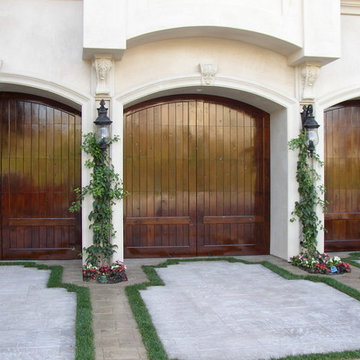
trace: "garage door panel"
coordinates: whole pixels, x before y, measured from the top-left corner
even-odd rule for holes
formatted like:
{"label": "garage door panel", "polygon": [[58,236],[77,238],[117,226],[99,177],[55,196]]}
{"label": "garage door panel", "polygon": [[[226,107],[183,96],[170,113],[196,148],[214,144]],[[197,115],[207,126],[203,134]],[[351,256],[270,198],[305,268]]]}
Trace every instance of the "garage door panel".
{"label": "garage door panel", "polygon": [[[263,141],[265,136],[263,123],[265,118],[253,119],[248,115],[238,116],[236,126],[230,119],[230,111],[220,105],[216,113],[218,117],[215,127],[215,137],[210,140],[206,140],[210,133],[207,129],[203,130],[204,126],[198,125],[198,144],[208,144],[216,149],[215,158],[210,160],[212,169],[209,165],[203,151],[198,152],[198,192],[203,189],[203,179],[214,177],[213,187],[209,192],[209,197],[212,201],[208,203],[203,201],[202,192],[198,197],[198,217],[199,223],[203,222],[205,226],[199,225],[198,238],[198,252],[209,255],[216,251],[216,246],[220,247],[229,246],[227,253],[238,254],[244,244],[252,245],[263,243],[260,239],[264,234],[259,234],[254,225],[242,225],[238,223],[248,223],[254,221],[254,214],[261,215],[256,217],[259,226],[263,229],[261,222],[263,222],[266,210],[264,199],[266,193],[262,178],[264,168],[263,160],[267,155],[264,150]],[[232,231],[229,224],[233,224]]]}
{"label": "garage door panel", "polygon": [[329,203],[328,208],[328,212],[325,216],[325,227],[327,231],[325,234],[325,248],[327,251],[352,250],[360,249],[360,182],[359,178],[360,160],[360,153],[359,149],[360,141],[360,102],[351,101],[341,104],[325,111],[325,173],[326,199]]}
{"label": "garage door panel", "polygon": [[1,168],[2,216],[1,221],[2,227],[2,244],[3,258],[22,259],[61,259],[76,258],[81,248],[81,230],[80,215],[73,216],[67,211],[74,198],[74,188],[80,186],[80,159],[81,119],[79,115],[54,103],[51,105],[44,103],[48,100],[23,95],[1,93],[0,102],[8,110],[5,116],[1,115],[2,142],[1,153]]}
{"label": "garage door panel", "polygon": [[[124,121],[125,139],[125,168],[124,187],[131,192],[125,201],[125,256],[153,256],[163,254],[170,256],[181,254],[191,256],[196,255],[237,254],[246,252],[253,246],[249,253],[268,253],[268,231],[263,229],[268,226],[268,183],[263,183],[262,178],[268,180],[268,142],[263,138],[270,135],[264,130],[269,119],[266,113],[258,112],[249,112],[213,101],[176,99],[172,101],[160,101],[139,106],[126,112]],[[162,229],[154,230],[153,240],[146,238],[134,227],[134,214],[144,221],[153,216],[150,208],[136,208],[137,194],[136,185],[140,181],[134,178],[142,177],[142,181],[147,184],[154,184],[154,188],[148,186],[146,197],[156,195],[162,199],[156,203],[156,217],[175,217],[177,222],[186,216],[192,221],[188,226],[175,224],[161,225]],[[135,158],[140,156],[131,143],[137,139],[142,143],[151,143],[154,137],[154,153],[144,155],[150,161],[154,161],[154,167],[131,168],[139,165]],[[150,124],[157,124],[149,130],[149,123],[145,122],[139,126],[148,130],[140,135],[133,132],[140,132],[138,125],[134,126],[129,123],[137,123],[138,113],[152,114]],[[256,219],[256,226],[249,224],[249,218]],[[264,235],[266,239],[260,239]]]}
{"label": "garage door panel", "polygon": [[125,202],[125,256],[152,256],[187,255],[192,248],[194,240],[190,230],[191,202],[196,203],[195,163],[191,158],[189,147],[191,129],[188,125],[189,116],[183,116],[184,108],[181,104],[160,104],[156,106],[151,106],[132,113],[125,117],[124,128],[126,141],[124,145],[125,166],[124,173],[124,186],[130,193]]}
{"label": "garage door panel", "polygon": [[[244,216],[235,217],[227,216],[215,216],[207,217],[204,217],[204,241],[201,245],[204,249],[199,250],[206,253],[206,247],[213,247],[217,246],[221,247],[226,246],[237,246],[241,247],[246,244],[251,245],[257,245],[261,242],[262,232],[262,225],[263,219],[260,218],[256,224],[254,220],[248,220],[252,217]],[[232,250],[230,249],[226,251],[239,251],[239,249]],[[208,251],[213,251],[214,249],[209,248]],[[211,253],[207,254],[211,256]]]}

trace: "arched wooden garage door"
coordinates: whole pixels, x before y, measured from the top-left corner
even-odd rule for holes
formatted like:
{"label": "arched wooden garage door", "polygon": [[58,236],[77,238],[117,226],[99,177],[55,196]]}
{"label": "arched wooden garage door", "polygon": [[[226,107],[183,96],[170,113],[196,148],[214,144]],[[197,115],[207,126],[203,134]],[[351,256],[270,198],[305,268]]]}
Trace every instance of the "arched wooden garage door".
{"label": "arched wooden garage door", "polygon": [[0,93],[1,175],[1,259],[67,259],[76,258],[81,248],[81,229],[80,216],[71,214],[67,211],[73,199],[73,188],[80,186],[80,165],[81,117],[77,112],[59,104],[45,99],[20,94]]}
{"label": "arched wooden garage door", "polygon": [[126,110],[124,120],[124,186],[130,193],[125,202],[125,257],[168,256],[265,254],[269,253],[269,117],[266,113],[243,104],[219,98],[193,98],[169,98],[142,104]]}
{"label": "arched wooden garage door", "polygon": [[325,216],[325,251],[335,251],[360,250],[360,101],[352,101],[343,103],[325,110],[325,176],[326,198],[329,203],[328,208],[328,212]]}

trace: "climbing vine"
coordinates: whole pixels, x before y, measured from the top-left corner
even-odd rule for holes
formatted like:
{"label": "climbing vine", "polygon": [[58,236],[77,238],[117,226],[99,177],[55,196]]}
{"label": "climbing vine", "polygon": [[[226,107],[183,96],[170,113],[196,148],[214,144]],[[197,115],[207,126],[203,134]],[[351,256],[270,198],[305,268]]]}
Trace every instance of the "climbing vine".
{"label": "climbing vine", "polygon": [[[127,192],[123,190],[119,176],[114,170],[109,153],[106,148],[102,148],[101,144],[96,138],[95,133],[87,133],[84,137],[82,148],[91,158],[84,163],[86,167],[92,170],[89,184],[81,188],[75,189],[76,196],[76,200],[70,208],[71,212],[79,211],[82,205],[82,200],[88,195],[93,196],[92,209],[88,217],[91,222],[90,227],[93,231],[93,244],[88,247],[83,249],[87,254],[86,263],[93,266],[109,265],[111,256],[113,255],[117,246],[112,244],[111,241],[115,234],[112,222],[112,205],[114,205],[116,200],[120,200],[126,196]],[[116,136],[106,141],[108,146],[120,139]]]}
{"label": "climbing vine", "polygon": [[325,191],[324,185],[319,185],[316,183],[320,180],[320,176],[313,167],[313,161],[323,167],[323,163],[320,159],[318,154],[314,151],[311,157],[306,138],[305,132],[302,130],[298,137],[289,141],[289,148],[292,150],[298,150],[298,157],[296,178],[298,183],[299,201],[295,201],[295,207],[292,213],[293,217],[291,221],[295,221],[297,216],[300,222],[302,233],[301,246],[310,254],[314,254],[316,251],[318,231],[324,229],[321,221],[318,217],[316,211],[317,206],[320,206],[325,213],[326,209],[326,204],[322,196]]}

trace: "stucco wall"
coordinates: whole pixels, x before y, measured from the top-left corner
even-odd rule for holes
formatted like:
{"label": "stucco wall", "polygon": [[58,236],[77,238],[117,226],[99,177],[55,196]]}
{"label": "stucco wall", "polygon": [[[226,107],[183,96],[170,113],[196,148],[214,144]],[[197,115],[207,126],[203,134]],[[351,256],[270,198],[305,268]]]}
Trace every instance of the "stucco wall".
{"label": "stucco wall", "polygon": [[[302,12],[301,3],[291,0],[274,0],[270,2],[266,0],[260,0],[255,2],[251,0],[244,0],[240,1],[232,0],[217,1],[213,0],[199,0],[195,2],[190,0],[176,1],[156,0],[140,0],[128,2],[128,17],[126,37],[130,40],[130,44],[142,42],[141,37],[153,38],[163,38],[168,35],[159,33],[165,30],[177,36],[181,36],[181,32],[175,29],[181,29],[183,34],[188,34],[187,28],[190,28],[198,34],[204,34],[208,32],[222,36],[222,29],[227,29],[228,37],[243,40],[252,39],[259,42],[265,47],[270,47],[273,41],[284,42],[281,52],[288,53],[301,46],[303,39],[301,29],[302,18],[298,14]],[[262,38],[255,35],[262,34]]]}
{"label": "stucco wall", "polygon": [[1,72],[19,74],[43,79],[83,92],[89,92],[90,63],[82,60],[82,14],[83,2],[78,0],[71,1],[15,0],[1,0],[0,5],[0,58],[3,62]]}
{"label": "stucco wall", "polygon": [[252,45],[234,41],[209,38],[192,38],[188,39],[180,39],[159,41],[128,49],[121,60],[116,65],[115,93],[119,94],[146,83],[173,77],[200,76],[199,63],[216,64],[218,69],[216,76],[225,76],[237,78],[257,83],[272,88],[289,96],[295,96],[294,89],[295,78],[294,73],[294,68],[288,65],[286,57],[269,50]]}
{"label": "stucco wall", "polygon": [[322,67],[318,80],[316,83],[316,94],[318,99],[321,99],[335,95],[334,101],[339,101],[335,98],[337,93],[340,98],[340,94],[354,88],[359,87],[360,81],[360,39],[358,35],[360,32],[360,16],[343,15],[341,18],[341,57],[337,60],[327,65]]}

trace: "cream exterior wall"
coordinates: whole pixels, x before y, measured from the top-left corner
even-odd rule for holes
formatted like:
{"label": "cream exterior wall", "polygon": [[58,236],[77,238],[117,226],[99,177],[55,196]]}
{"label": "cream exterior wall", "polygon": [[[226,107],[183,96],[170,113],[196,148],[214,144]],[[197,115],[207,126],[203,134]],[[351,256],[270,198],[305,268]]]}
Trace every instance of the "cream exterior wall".
{"label": "cream exterior wall", "polygon": [[1,70],[3,72],[34,77],[62,85],[79,92],[89,93],[89,84],[90,68],[89,63],[81,61],[82,53],[82,21],[83,1],[24,0],[0,0],[0,58],[3,62]]}
{"label": "cream exterior wall", "polygon": [[[201,77],[199,63],[216,64],[218,69],[216,76],[224,76],[238,78],[250,82],[255,81],[284,94],[291,97],[295,97],[295,83],[294,68],[288,65],[286,57],[269,50],[252,45],[235,41],[207,38],[189,38],[158,41],[128,49],[121,60],[116,65],[116,72],[115,93],[122,93],[128,90],[159,79],[182,77]],[[126,81],[119,80],[126,79]]]}
{"label": "cream exterior wall", "polygon": [[[258,107],[271,114],[271,253],[286,259],[299,252],[299,224],[289,222],[297,194],[296,173],[296,154],[288,151],[287,142],[298,134],[300,126],[300,105],[313,102],[320,129],[320,142],[317,149],[323,156],[323,110],[335,103],[360,96],[360,48],[359,44],[360,16],[341,14],[340,0],[225,0],[221,2],[212,0],[183,1],[173,0],[102,0],[100,8],[98,0],[1,0],[0,8],[0,91],[19,91],[32,93],[58,100],[82,110],[83,133],[91,131],[96,117],[97,101],[103,97],[110,102],[110,116],[113,121],[113,132],[122,136],[122,119],[124,107],[147,99],[165,95],[184,93],[197,93],[217,95],[236,99]],[[112,58],[112,66],[105,79],[109,89],[108,93],[96,93],[98,78],[93,63],[94,56]],[[303,85],[302,66],[308,63],[321,71],[310,86],[313,90],[313,98],[303,99]],[[123,211],[121,202],[114,207],[114,223],[117,234],[115,241],[118,246],[117,258],[123,258]],[[215,64],[218,71],[210,85],[203,85],[199,64]],[[87,199],[83,208],[83,246],[89,246],[91,239],[87,217],[91,201]],[[116,170],[122,175],[122,142],[113,145],[111,150]],[[360,13],[358,0],[348,0],[347,13]],[[86,185],[90,176],[83,165],[82,182]],[[319,235],[319,249],[323,249],[323,234]]]}

